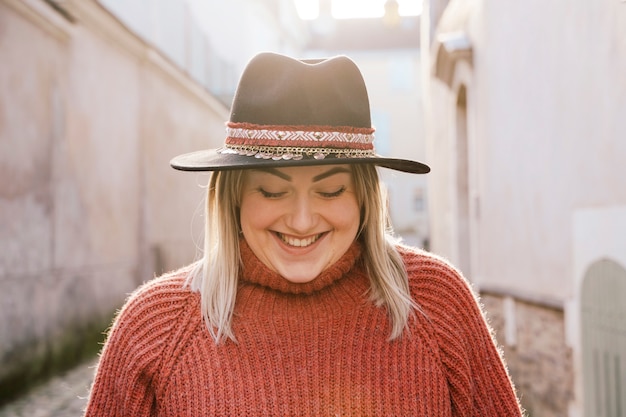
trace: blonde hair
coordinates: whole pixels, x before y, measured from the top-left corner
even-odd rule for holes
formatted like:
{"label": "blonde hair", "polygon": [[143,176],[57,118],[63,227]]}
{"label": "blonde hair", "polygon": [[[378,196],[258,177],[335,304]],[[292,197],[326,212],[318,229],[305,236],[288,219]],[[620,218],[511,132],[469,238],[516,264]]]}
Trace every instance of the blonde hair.
{"label": "blonde hair", "polygon": [[[191,289],[200,292],[202,314],[212,336],[218,343],[225,338],[236,340],[231,324],[235,301],[241,260],[239,250],[239,205],[245,170],[227,170],[213,173],[207,190],[204,254],[190,275],[187,282]],[[410,295],[408,280],[402,259],[397,249],[397,241],[393,236],[387,210],[386,197],[375,166],[370,164],[353,164],[351,168],[357,198],[361,208],[361,222],[358,237],[362,243],[363,260],[369,276],[371,288],[370,298],[378,306],[384,306],[387,310],[391,324],[390,340],[397,338],[402,334],[413,311],[417,307]]]}

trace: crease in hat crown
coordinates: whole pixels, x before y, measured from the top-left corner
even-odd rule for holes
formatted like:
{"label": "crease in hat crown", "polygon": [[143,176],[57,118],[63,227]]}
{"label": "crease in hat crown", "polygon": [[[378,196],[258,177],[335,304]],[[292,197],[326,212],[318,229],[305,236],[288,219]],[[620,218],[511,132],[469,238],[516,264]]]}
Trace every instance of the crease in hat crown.
{"label": "crease in hat crown", "polygon": [[226,136],[222,148],[192,152],[172,159],[171,164],[175,169],[190,170],[220,170],[266,166],[307,165],[321,163],[371,163],[408,172],[423,173],[430,171],[427,166],[419,162],[401,159],[382,157],[376,154],[374,146],[374,131],[371,122],[368,93],[362,75],[356,64],[349,58],[342,55],[324,59],[300,60],[276,53],[264,52],[252,57],[242,74],[231,105],[230,119],[226,124]]}

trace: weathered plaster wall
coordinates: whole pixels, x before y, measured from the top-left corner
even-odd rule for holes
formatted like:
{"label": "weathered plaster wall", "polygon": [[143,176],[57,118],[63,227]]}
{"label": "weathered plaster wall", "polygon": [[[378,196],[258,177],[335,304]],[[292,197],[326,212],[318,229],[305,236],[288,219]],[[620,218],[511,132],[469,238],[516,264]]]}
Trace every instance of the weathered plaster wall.
{"label": "weathered plaster wall", "polygon": [[[625,169],[626,147],[626,79],[622,74],[626,65],[626,3],[618,2],[559,1],[547,5],[542,1],[505,2],[427,1],[430,8],[448,7],[443,15],[447,27],[435,19],[424,25],[438,30],[428,41],[423,38],[424,62],[430,73],[425,76],[427,150],[434,169],[429,178],[432,249],[461,264],[464,244],[471,261],[461,268],[480,290],[512,301],[517,308],[490,312],[520,334],[516,348],[505,350],[522,395],[535,415],[583,415],[582,350],[580,311],[581,273],[599,258],[620,259],[614,254],[626,252],[623,242],[623,208],[626,204]],[[449,84],[434,76],[439,61],[435,48],[437,36],[447,30],[465,36],[472,57],[459,59],[448,68],[452,73]],[[461,86],[467,89],[468,196],[461,195],[457,178],[459,154],[456,100]],[[467,197],[470,207],[468,243],[461,241],[459,199]]]}
{"label": "weathered plaster wall", "polygon": [[192,222],[204,195],[206,177],[177,172],[169,167],[169,159],[177,154],[222,143],[227,109],[93,2],[74,2],[73,21],[66,20],[43,1],[0,0],[0,223],[0,381],[32,378],[58,363],[64,347],[67,355],[80,355],[91,325],[99,335],[129,292],[142,282],[157,274],[192,261],[197,256],[194,239],[201,238],[201,221]]}

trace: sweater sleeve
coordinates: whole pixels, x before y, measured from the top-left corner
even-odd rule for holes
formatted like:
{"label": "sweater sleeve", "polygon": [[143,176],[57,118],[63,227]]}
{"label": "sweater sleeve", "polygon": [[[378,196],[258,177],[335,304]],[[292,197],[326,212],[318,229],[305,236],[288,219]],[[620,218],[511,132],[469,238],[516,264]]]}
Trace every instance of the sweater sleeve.
{"label": "sweater sleeve", "polygon": [[411,283],[413,294],[418,304],[432,325],[440,350],[441,360],[445,370],[451,395],[453,415],[458,416],[494,417],[522,415],[521,408],[502,356],[497,347],[495,339],[478,301],[469,284],[457,270],[444,260],[426,253],[405,255],[405,260]]}
{"label": "sweater sleeve", "polygon": [[114,320],[101,354],[84,417],[121,417],[126,416],[141,417],[155,415],[160,375],[163,363],[176,342],[173,337],[175,330],[180,327],[179,318],[183,305],[182,280],[158,278],[143,285],[130,296]]}

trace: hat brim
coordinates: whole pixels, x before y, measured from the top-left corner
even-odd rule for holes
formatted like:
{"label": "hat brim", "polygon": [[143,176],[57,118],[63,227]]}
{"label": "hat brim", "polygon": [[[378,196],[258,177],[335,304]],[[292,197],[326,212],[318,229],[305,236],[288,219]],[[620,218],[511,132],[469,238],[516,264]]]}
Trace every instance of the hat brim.
{"label": "hat brim", "polygon": [[299,160],[271,159],[256,158],[252,156],[241,155],[228,153],[224,154],[215,149],[210,149],[178,155],[169,162],[174,169],[185,171],[219,171],[241,169],[252,169],[272,167],[283,167],[346,164],[371,164],[403,172],[417,174],[425,174],[430,172],[430,167],[425,164],[411,160],[378,156],[362,157],[338,158],[331,154],[322,159],[316,159],[312,157],[305,157]]}

